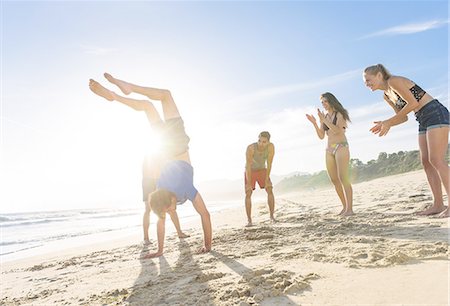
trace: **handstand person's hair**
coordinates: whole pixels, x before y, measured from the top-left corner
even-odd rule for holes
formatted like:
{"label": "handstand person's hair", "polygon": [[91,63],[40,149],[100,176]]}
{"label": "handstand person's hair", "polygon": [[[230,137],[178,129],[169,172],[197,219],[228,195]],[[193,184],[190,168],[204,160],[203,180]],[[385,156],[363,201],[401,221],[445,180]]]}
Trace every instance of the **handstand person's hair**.
{"label": "handstand person's hair", "polygon": [[165,214],[162,209],[169,207],[171,204],[172,193],[169,191],[162,189],[158,189],[150,194],[150,206],[152,211],[160,218],[165,218]]}

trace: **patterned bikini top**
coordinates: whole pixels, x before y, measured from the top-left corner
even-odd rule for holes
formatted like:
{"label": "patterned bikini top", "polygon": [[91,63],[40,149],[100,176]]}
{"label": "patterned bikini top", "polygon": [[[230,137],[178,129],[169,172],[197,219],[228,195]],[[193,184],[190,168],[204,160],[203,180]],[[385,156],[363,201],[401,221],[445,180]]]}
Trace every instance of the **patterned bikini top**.
{"label": "patterned bikini top", "polygon": [[[415,98],[418,103],[421,99],[426,93],[421,87],[416,84],[409,89]],[[397,97],[397,99],[394,103],[394,106],[399,110],[400,110],[408,103],[404,100],[394,91]],[[385,92],[385,97],[390,101],[391,101]]]}
{"label": "patterned bikini top", "polygon": [[[334,114],[334,118],[332,122],[335,126],[337,122],[337,112],[332,113]],[[323,124],[323,128],[326,132],[327,130],[328,132],[329,128],[327,125]]]}

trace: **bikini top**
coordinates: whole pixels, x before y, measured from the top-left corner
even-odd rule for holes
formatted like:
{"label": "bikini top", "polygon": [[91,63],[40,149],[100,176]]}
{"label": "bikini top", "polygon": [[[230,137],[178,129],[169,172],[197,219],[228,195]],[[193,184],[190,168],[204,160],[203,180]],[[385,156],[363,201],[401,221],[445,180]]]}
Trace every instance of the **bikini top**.
{"label": "bikini top", "polygon": [[[332,113],[335,115],[333,120],[332,122],[335,126],[337,122],[337,112]],[[326,132],[327,130],[328,132],[329,128],[327,125],[323,124],[323,128]]]}
{"label": "bikini top", "polygon": [[[421,99],[426,93],[421,87],[416,84],[409,89],[415,98],[418,103]],[[400,110],[408,103],[404,100],[394,91],[397,97],[397,101],[394,102],[394,106],[399,110]],[[391,101],[385,92],[385,97],[390,101]]]}

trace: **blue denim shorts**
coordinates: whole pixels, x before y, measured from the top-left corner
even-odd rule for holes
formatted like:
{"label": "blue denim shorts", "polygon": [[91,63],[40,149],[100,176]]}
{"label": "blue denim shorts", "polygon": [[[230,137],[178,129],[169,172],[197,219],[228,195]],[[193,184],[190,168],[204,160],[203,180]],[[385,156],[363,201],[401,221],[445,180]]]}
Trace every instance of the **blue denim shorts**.
{"label": "blue denim shorts", "polygon": [[434,99],[421,108],[416,114],[415,112],[416,119],[419,123],[419,134],[425,134],[427,130],[435,128],[446,127],[450,127],[449,113],[448,109],[438,101],[439,100]]}

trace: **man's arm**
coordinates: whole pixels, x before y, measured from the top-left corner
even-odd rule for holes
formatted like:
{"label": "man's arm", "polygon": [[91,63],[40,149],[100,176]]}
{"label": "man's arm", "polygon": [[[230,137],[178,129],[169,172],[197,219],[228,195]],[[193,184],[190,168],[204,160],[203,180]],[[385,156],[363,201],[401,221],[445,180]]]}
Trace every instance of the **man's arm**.
{"label": "man's arm", "polygon": [[246,175],[247,183],[245,187],[246,191],[250,188],[251,189],[252,189],[251,185],[252,173],[251,168],[253,161],[254,152],[254,148],[253,145],[249,145],[247,148],[246,153],[246,165],[245,167],[246,171]]}
{"label": "man's arm", "polygon": [[[270,182],[270,177],[272,166],[274,156],[275,152],[274,144],[273,143],[269,143],[268,148],[268,155],[267,164],[266,179],[266,183]],[[266,185],[267,187],[267,184]]]}
{"label": "man's arm", "polygon": [[212,243],[212,227],[211,222],[210,215],[202,198],[200,194],[200,193],[197,192],[197,194],[194,199],[193,204],[194,207],[196,211],[200,214],[202,223],[202,226],[204,234],[204,245],[199,251],[199,253],[203,253],[211,251]]}

